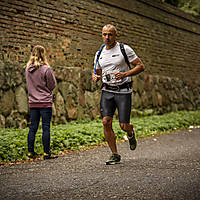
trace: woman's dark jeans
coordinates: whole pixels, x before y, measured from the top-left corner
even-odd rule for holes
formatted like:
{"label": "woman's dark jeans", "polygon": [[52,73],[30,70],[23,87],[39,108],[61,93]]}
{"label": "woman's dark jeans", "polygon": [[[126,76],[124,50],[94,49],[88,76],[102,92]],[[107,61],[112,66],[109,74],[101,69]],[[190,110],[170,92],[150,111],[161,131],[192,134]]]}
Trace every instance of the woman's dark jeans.
{"label": "woman's dark jeans", "polygon": [[42,119],[42,127],[43,131],[42,140],[44,151],[44,152],[48,154],[50,151],[50,125],[52,114],[52,108],[30,108],[30,117],[31,123],[28,135],[28,151],[30,152],[34,152],[34,150],[35,136],[38,129],[39,124],[40,120],[40,116]]}

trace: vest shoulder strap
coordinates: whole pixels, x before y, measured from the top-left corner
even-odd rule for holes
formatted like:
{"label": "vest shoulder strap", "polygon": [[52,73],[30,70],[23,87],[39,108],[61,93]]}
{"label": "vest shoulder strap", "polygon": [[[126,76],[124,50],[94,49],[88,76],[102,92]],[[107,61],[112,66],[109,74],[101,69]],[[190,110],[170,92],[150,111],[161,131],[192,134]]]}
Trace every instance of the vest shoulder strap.
{"label": "vest shoulder strap", "polygon": [[131,68],[130,63],[127,56],[124,46],[124,44],[122,43],[120,43],[120,49],[124,57],[125,61],[131,70]]}
{"label": "vest shoulder strap", "polygon": [[97,52],[97,57],[95,62],[94,73],[95,75],[96,73],[96,66],[98,62],[99,58],[104,46],[106,45],[104,44],[103,43],[99,49],[98,54]]}

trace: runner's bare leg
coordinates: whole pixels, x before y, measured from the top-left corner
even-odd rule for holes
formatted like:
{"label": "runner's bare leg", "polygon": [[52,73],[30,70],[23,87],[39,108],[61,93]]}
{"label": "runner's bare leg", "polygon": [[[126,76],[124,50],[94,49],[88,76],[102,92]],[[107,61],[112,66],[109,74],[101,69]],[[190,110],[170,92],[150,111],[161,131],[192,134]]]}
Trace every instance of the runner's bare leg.
{"label": "runner's bare leg", "polygon": [[127,132],[128,136],[131,137],[133,132],[133,125],[129,123],[120,123],[120,127],[123,131]]}
{"label": "runner's bare leg", "polygon": [[111,117],[106,116],[106,117],[103,118],[104,134],[106,140],[110,148],[112,153],[114,154],[118,154],[117,150],[116,139],[114,132],[112,128],[112,122],[113,118]]}

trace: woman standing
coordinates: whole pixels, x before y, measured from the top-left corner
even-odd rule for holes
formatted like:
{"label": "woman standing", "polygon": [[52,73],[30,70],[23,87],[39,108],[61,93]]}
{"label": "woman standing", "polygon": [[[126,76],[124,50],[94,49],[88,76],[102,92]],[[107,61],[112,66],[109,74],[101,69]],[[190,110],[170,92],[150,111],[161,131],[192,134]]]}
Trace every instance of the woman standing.
{"label": "woman standing", "polygon": [[37,153],[34,150],[35,136],[39,126],[40,116],[42,120],[42,129],[43,131],[42,140],[44,152],[44,159],[51,159],[56,157],[51,155],[50,148],[50,124],[52,116],[53,92],[53,91],[56,86],[56,80],[52,69],[49,65],[47,61],[45,47],[38,45],[33,48],[33,49],[29,60],[27,64],[25,72],[26,76],[26,81],[28,92],[28,96],[30,112],[30,119],[31,123],[28,135],[28,155],[31,159],[37,157]]}

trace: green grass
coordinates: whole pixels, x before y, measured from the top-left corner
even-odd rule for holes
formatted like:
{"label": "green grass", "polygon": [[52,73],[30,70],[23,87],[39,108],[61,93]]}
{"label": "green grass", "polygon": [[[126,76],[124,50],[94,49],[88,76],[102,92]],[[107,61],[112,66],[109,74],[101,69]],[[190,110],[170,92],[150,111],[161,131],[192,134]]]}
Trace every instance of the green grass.
{"label": "green grass", "polygon": [[[97,119],[92,121],[89,120],[75,121],[70,122],[64,125],[53,126],[51,130],[51,151],[56,154],[68,150],[76,150],[85,149],[104,143],[105,141],[101,119]],[[131,119],[131,123],[133,123],[135,128],[136,132],[138,138],[161,134],[172,131],[176,129],[184,129],[190,126],[195,126],[200,125],[200,110],[196,111],[183,111],[161,115],[157,115],[142,117],[135,118]],[[12,162],[28,160],[27,153],[27,140],[28,128],[24,129],[0,129],[0,163],[8,163]],[[36,152],[42,155],[43,151],[42,142],[42,131],[40,127],[36,135],[35,148]],[[113,124],[113,128],[118,140],[123,140],[125,133],[120,129],[118,120],[114,118]]]}

